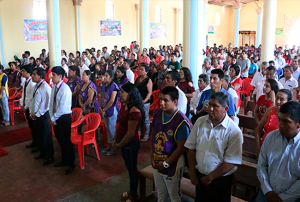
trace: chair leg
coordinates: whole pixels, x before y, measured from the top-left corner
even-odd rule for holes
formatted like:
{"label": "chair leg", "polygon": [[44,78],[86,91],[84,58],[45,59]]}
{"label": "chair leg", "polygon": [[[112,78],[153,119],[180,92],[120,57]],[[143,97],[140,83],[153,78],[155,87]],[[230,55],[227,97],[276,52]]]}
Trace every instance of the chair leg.
{"label": "chair leg", "polygon": [[84,148],[85,154],[89,154],[88,147],[88,145],[84,145]]}
{"label": "chair leg", "polygon": [[10,113],[11,125],[14,125],[14,110],[12,109],[11,108]]}
{"label": "chair leg", "polygon": [[84,169],[84,151],[83,146],[79,145],[76,147],[78,148],[78,152],[79,156],[80,164],[81,169]]}
{"label": "chair leg", "polygon": [[95,149],[98,160],[100,160],[99,154],[97,146],[96,140],[94,140],[94,144],[93,142]]}
{"label": "chair leg", "polygon": [[22,120],[22,114],[23,114],[21,109],[19,109],[19,115]]}

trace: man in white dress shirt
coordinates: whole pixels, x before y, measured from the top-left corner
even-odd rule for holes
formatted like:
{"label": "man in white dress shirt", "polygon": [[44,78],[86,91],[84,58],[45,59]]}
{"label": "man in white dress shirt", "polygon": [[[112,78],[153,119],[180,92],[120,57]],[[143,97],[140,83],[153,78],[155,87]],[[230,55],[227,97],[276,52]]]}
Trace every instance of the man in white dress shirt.
{"label": "man in white dress shirt", "polygon": [[65,170],[65,174],[69,174],[74,170],[74,166],[75,156],[73,145],[71,141],[71,128],[72,118],[70,114],[72,113],[71,108],[72,97],[72,93],[69,87],[63,80],[65,73],[64,69],[58,66],[53,68],[52,69],[52,80],[55,85],[53,86],[51,94],[49,113],[50,115],[49,123],[53,128],[55,135],[61,147],[61,154],[62,158],[61,162],[54,164],[55,167],[67,166],[69,167]]}
{"label": "man in white dress shirt", "polygon": [[123,65],[126,71],[126,76],[131,83],[134,84],[134,74],[130,68],[130,64],[131,64],[130,60],[125,60]]}
{"label": "man in white dress shirt", "polygon": [[215,68],[211,67],[211,62],[210,58],[206,58],[204,61],[204,66],[203,64],[202,72],[203,74],[207,74],[208,76],[209,78],[211,74],[211,71]]}
{"label": "man in white dress shirt", "polygon": [[209,80],[209,76],[206,74],[200,74],[198,80],[198,85],[199,89],[196,90],[193,97],[192,98],[190,104],[190,111],[191,115],[196,115],[197,111],[197,107],[201,96],[204,91],[210,89]]}
{"label": "man in white dress shirt", "polygon": [[49,114],[50,97],[51,93],[51,88],[45,80],[44,80],[46,72],[43,68],[37,67],[39,68],[34,69],[32,75],[32,79],[36,84],[33,93],[33,98],[29,108],[30,116],[34,123],[34,133],[39,139],[38,147],[40,148],[40,155],[35,157],[35,159],[45,159],[42,165],[47,165],[55,159],[53,159],[54,151],[53,146],[52,131],[50,123],[48,121],[50,117]]}
{"label": "man in white dress shirt", "polygon": [[85,70],[91,70],[88,68],[89,67],[85,65],[85,60],[83,59],[81,59],[81,64],[79,66],[80,72],[80,76],[82,79],[82,75]]}
{"label": "man in white dress shirt", "polygon": [[293,76],[297,81],[299,78],[300,74],[300,70],[298,60],[299,59],[296,55],[293,59],[292,63],[293,71]]}
{"label": "man in white dress shirt", "polygon": [[29,51],[25,51],[24,54],[25,54],[24,63],[23,65],[27,65],[30,64],[30,52]]}
{"label": "man in white dress shirt", "polygon": [[251,87],[252,85],[255,90],[255,87],[258,81],[259,81],[265,78],[266,74],[266,69],[268,65],[268,62],[264,61],[261,65],[260,70],[260,72],[256,72],[251,82]]}
{"label": "man in white dress shirt", "polygon": [[185,94],[178,86],[180,82],[181,76],[179,72],[175,70],[173,71],[169,71],[166,73],[165,80],[165,86],[174,86],[178,90],[179,96],[177,106],[179,110],[185,114],[186,114],[187,106],[187,99]]}
{"label": "man in white dress shirt", "polygon": [[110,55],[107,51],[107,47],[106,46],[102,48],[102,50],[101,57],[105,57],[105,61],[107,61],[110,56]]}
{"label": "man in white dress shirt", "polygon": [[24,65],[21,71],[22,73],[22,78],[23,76],[26,80],[23,86],[23,90],[21,99],[21,103],[22,110],[25,114],[26,118],[28,122],[28,125],[31,131],[32,139],[32,143],[28,145],[24,146],[27,148],[32,148],[37,146],[37,137],[35,136],[34,129],[33,120],[30,118],[29,113],[29,106],[32,101],[33,92],[35,85],[36,84],[32,81],[31,74],[33,69],[32,68],[30,65]]}
{"label": "man in white dress shirt", "polygon": [[279,80],[279,81],[283,86],[284,89],[287,89],[292,91],[292,89],[298,87],[298,81],[292,77],[293,69],[291,66],[285,66],[284,69],[284,77]]}
{"label": "man in white dress shirt", "polygon": [[196,187],[196,201],[215,202],[231,202],[231,188],[234,178],[233,174],[237,169],[236,164],[242,164],[242,150],[243,136],[239,127],[235,124],[233,120],[228,117],[227,112],[229,104],[229,96],[223,92],[212,93],[209,102],[209,111],[208,115],[198,118],[184,146],[188,149],[188,154],[189,168],[191,177],[191,181]]}
{"label": "man in white dress shirt", "polygon": [[67,64],[67,60],[64,58],[62,58],[61,63],[62,67],[64,70],[66,74],[66,77],[68,77],[68,73],[69,69]]}
{"label": "man in white dress shirt", "polygon": [[88,68],[91,63],[89,59],[87,58],[87,54],[88,55],[86,51],[82,52],[82,57],[86,66],[87,66]]}
{"label": "man in white dress shirt", "polygon": [[276,70],[274,66],[269,66],[266,70],[266,78],[261,80],[258,82],[257,83],[254,91],[253,94],[254,101],[256,102],[260,96],[264,94],[263,92],[263,88],[266,80],[269,79],[274,79],[277,83],[278,84],[278,88],[281,89],[283,88],[282,84],[278,81],[277,81],[276,76]]}
{"label": "man in white dress shirt", "polygon": [[36,64],[35,68],[40,67],[44,68],[43,67],[42,63],[41,65],[42,61],[40,58],[39,58],[36,59]]}

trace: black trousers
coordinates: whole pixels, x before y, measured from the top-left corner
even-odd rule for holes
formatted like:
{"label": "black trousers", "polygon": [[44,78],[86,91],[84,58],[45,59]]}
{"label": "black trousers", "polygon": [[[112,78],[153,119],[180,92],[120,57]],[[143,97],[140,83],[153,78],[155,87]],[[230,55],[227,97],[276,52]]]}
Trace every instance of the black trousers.
{"label": "black trousers", "polygon": [[26,109],[25,114],[27,121],[28,121],[28,125],[31,131],[32,139],[32,144],[34,145],[38,145],[38,137],[36,137],[36,134],[34,132],[34,121],[29,117],[30,113],[29,115],[29,109]]}
{"label": "black trousers", "polygon": [[69,166],[73,166],[74,164],[75,158],[75,154],[73,144],[71,141],[71,128],[72,118],[70,114],[64,114],[66,115],[62,115],[59,119],[56,120],[57,125],[54,126],[53,129],[57,139],[61,147],[61,153],[62,163]]}
{"label": "black trousers", "polygon": [[38,143],[38,147],[40,147],[40,156],[41,156],[47,159],[48,158],[53,158],[54,152],[52,134],[52,129],[50,124],[49,121],[50,116],[49,115],[49,111],[47,111],[44,115],[39,117],[35,120],[33,121],[34,125],[34,136],[38,137],[37,138]]}
{"label": "black trousers", "polygon": [[195,201],[198,202],[230,202],[231,200],[231,189],[233,181],[234,175],[232,174],[227,176],[223,176],[216,179],[211,182],[208,186],[201,183],[200,179],[205,176],[205,175],[196,170],[197,177],[199,182],[199,186],[196,186],[196,197]]}

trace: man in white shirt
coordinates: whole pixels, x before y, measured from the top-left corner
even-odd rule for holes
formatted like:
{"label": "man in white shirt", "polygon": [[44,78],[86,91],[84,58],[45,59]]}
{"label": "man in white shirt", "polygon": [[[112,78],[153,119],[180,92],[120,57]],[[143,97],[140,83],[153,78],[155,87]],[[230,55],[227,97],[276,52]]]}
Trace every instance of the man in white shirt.
{"label": "man in white shirt", "polygon": [[70,114],[72,113],[71,109],[72,101],[72,93],[69,87],[63,80],[65,74],[65,70],[61,67],[57,66],[57,67],[52,68],[52,80],[55,85],[53,86],[51,94],[50,105],[49,111],[50,115],[49,123],[53,128],[55,135],[61,147],[61,154],[62,158],[61,162],[55,164],[54,167],[69,166],[65,171],[66,175],[73,172],[74,168],[75,154],[73,145],[71,141],[71,130],[72,118]]}
{"label": "man in white shirt", "polygon": [[127,52],[125,51],[125,47],[122,47],[121,50],[121,54],[120,55],[124,57],[126,60],[127,56]]}
{"label": "man in white shirt", "polygon": [[210,89],[209,80],[209,76],[206,74],[200,74],[198,80],[198,85],[199,89],[196,90],[190,102],[190,111],[191,115],[196,115],[197,111],[197,107],[201,96],[203,92],[204,91]]}
{"label": "man in white shirt", "polygon": [[105,61],[107,61],[110,56],[110,55],[107,51],[107,47],[103,47],[102,50],[101,57],[105,57]]}
{"label": "man in white shirt", "polygon": [[284,58],[283,57],[282,58],[283,54],[282,52],[278,52],[276,53],[275,54],[276,58],[275,61],[277,61],[278,65],[279,68],[283,69],[286,64],[286,62]]}
{"label": "man in white shirt", "polygon": [[258,81],[259,81],[265,78],[266,74],[266,69],[268,65],[268,64],[265,60],[261,65],[260,72],[256,72],[251,82],[251,87],[252,85],[255,90],[255,87]]}
{"label": "man in white shirt", "polygon": [[211,71],[215,68],[211,67],[211,62],[210,58],[206,58],[204,61],[204,66],[203,64],[202,72],[203,74],[207,74],[208,76],[209,78],[211,74]]}
{"label": "man in white shirt", "polygon": [[65,58],[62,58],[61,63],[62,67],[64,70],[66,74],[66,77],[68,77],[68,73],[69,69],[67,65],[67,62]]}
{"label": "man in white shirt", "polygon": [[261,80],[258,82],[257,83],[255,89],[253,93],[253,98],[255,102],[257,101],[260,96],[264,94],[263,91],[264,85],[266,80],[269,79],[274,79],[277,83],[278,84],[278,88],[281,89],[283,88],[282,84],[278,81],[277,81],[276,76],[276,70],[274,66],[269,66],[266,70],[266,78]]}
{"label": "man in white shirt", "polygon": [[85,61],[84,59],[81,59],[81,64],[79,66],[80,72],[80,76],[82,79],[82,75],[85,70],[91,70],[86,66]]}
{"label": "man in white shirt", "polygon": [[166,73],[165,80],[165,86],[174,86],[178,90],[179,96],[178,102],[177,105],[178,109],[185,114],[186,114],[187,104],[187,99],[184,92],[178,87],[178,86],[180,82],[181,76],[179,72],[175,70],[176,71],[169,71]]}
{"label": "man in white shirt", "polygon": [[28,145],[24,146],[27,148],[32,148],[37,146],[37,139],[38,139],[35,135],[34,131],[34,127],[32,119],[29,116],[29,106],[32,101],[33,92],[35,85],[35,84],[32,80],[31,75],[32,71],[32,67],[29,65],[24,65],[21,71],[22,75],[26,80],[26,81],[23,86],[22,96],[21,98],[20,105],[21,103],[22,110],[25,114],[26,118],[28,122],[28,125],[31,131],[32,139],[32,143]]}
{"label": "man in white shirt", "polygon": [[130,68],[130,60],[125,60],[124,63],[124,65],[123,65],[126,71],[126,76],[131,83],[134,84],[134,74]]}
{"label": "man in white shirt", "polygon": [[297,56],[293,58],[292,64],[293,70],[293,75],[292,73],[294,79],[298,80],[298,79],[300,75],[300,70],[298,60],[299,59]]}
{"label": "man in white shirt", "polygon": [[30,52],[29,51],[26,51],[24,52],[25,56],[24,61],[24,65],[26,65],[30,64]]}
{"label": "man in white shirt", "polygon": [[236,164],[242,164],[242,150],[243,136],[239,127],[235,124],[233,120],[228,117],[227,112],[229,104],[229,99],[228,95],[222,92],[212,93],[209,102],[209,115],[203,116],[198,119],[194,125],[185,145],[188,150],[188,154],[189,168],[191,177],[191,181],[196,187],[196,201],[215,202],[227,202],[231,201],[231,189],[234,177],[233,174],[237,169]]}
{"label": "man in white shirt", "polygon": [[44,56],[44,60],[46,60],[47,56],[48,58],[46,51],[46,49],[42,49],[42,55]]}
{"label": "man in white shirt", "polygon": [[99,50],[101,49],[97,50],[97,54],[96,57],[97,63],[99,63],[101,59],[102,55],[101,57],[101,50]]}
{"label": "man in white shirt", "polygon": [[91,63],[89,59],[87,57],[87,52],[85,51],[83,52],[82,53],[82,57],[84,61],[86,66],[87,66],[88,68]]}
{"label": "man in white shirt", "polygon": [[66,55],[66,51],[65,50],[61,50],[61,59],[65,58],[68,63],[68,57]]}
{"label": "man in white shirt", "polygon": [[43,65],[41,64],[42,60],[39,58],[36,59],[36,64],[35,68],[39,67],[43,68]]}
{"label": "man in white shirt", "polygon": [[284,69],[284,77],[279,80],[279,82],[284,86],[282,87],[289,90],[293,90],[291,89],[298,87],[298,81],[292,77],[293,69],[291,66],[285,66]]}
{"label": "man in white shirt", "polygon": [[43,68],[37,67],[39,68],[34,69],[32,75],[32,79],[36,84],[33,93],[33,97],[29,107],[30,117],[33,121],[34,125],[34,132],[37,137],[39,137],[38,144],[39,149],[40,147],[40,155],[35,157],[35,159],[45,159],[42,165],[45,166],[54,160],[53,158],[54,152],[53,146],[52,131],[50,123],[48,121],[50,117],[49,114],[49,106],[50,102],[51,88],[45,80],[44,80],[46,72]]}

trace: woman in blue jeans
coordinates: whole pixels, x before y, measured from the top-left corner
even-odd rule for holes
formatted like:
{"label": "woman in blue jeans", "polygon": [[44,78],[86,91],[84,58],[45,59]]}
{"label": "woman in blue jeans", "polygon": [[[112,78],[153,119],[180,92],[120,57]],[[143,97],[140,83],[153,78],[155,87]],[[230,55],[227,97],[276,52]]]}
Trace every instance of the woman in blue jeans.
{"label": "woman in blue jeans", "polygon": [[125,192],[121,194],[121,199],[129,202],[133,202],[137,201],[138,197],[137,190],[138,189],[139,175],[137,167],[138,152],[140,148],[140,138],[138,132],[141,127],[145,121],[145,115],[144,111],[143,100],[137,88],[134,84],[128,82],[121,87],[120,96],[123,104],[118,115],[117,122],[116,133],[115,137],[113,141],[113,147],[117,149],[121,148],[121,150],[124,161],[129,173],[130,183],[130,191]]}

